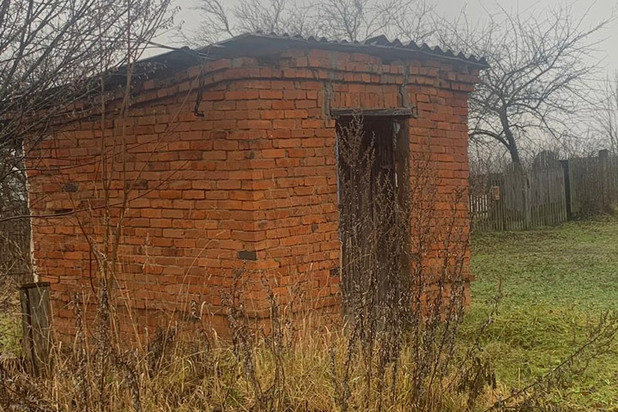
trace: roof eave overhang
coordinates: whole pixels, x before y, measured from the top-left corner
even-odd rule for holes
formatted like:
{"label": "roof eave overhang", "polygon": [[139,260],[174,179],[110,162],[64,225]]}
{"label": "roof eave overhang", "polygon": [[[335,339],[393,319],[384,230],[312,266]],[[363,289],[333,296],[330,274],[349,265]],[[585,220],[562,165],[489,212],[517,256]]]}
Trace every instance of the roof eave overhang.
{"label": "roof eave overhang", "polygon": [[[398,41],[387,42],[383,41],[374,43],[368,42],[355,42],[329,41],[323,38],[319,39],[313,37],[305,38],[298,36],[285,36],[256,33],[246,33],[217,43],[218,48],[212,54],[223,57],[244,56],[258,56],[278,53],[286,49],[293,48],[320,49],[349,52],[365,53],[389,59],[408,59],[412,58],[431,59],[463,64],[479,70],[490,68],[485,59],[472,56],[466,56],[461,53],[456,54],[451,51],[444,51],[437,47],[433,48],[426,45],[419,46],[411,41],[407,46]],[[204,52],[208,48],[204,48],[197,51]]]}

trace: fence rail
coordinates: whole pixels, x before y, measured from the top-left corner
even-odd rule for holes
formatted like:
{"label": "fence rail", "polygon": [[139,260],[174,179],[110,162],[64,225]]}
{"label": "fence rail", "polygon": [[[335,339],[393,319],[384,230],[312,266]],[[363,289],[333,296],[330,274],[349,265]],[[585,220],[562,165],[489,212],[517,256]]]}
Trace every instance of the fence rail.
{"label": "fence rail", "polygon": [[569,219],[609,211],[618,201],[618,157],[610,157],[607,151],[600,151],[598,157],[576,158],[560,161],[557,156],[549,152],[543,152],[536,158],[532,167],[528,171],[520,166],[511,165],[500,173],[473,176],[470,181],[470,213],[473,230],[481,231],[525,230],[543,226],[559,224]]}

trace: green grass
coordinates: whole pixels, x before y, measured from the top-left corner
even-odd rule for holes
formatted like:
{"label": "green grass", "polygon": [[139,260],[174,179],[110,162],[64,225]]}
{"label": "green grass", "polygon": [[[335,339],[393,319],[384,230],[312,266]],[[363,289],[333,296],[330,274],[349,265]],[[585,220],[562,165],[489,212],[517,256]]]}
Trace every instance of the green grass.
{"label": "green grass", "polygon": [[[525,232],[480,233],[473,235],[471,267],[476,279],[472,286],[472,302],[467,331],[472,339],[473,324],[481,322],[490,309],[490,300],[497,295],[498,286],[501,282],[503,295],[497,316],[483,340],[488,354],[493,359],[498,379],[507,386],[518,387],[528,383],[562,361],[581,344],[592,324],[596,322],[603,311],[618,309],[618,219],[606,218],[592,221],[573,222],[557,227]],[[604,356],[592,365],[581,377],[577,377],[572,388],[558,395],[585,410],[618,410],[618,354]]]}
{"label": "green grass", "polygon": [[19,317],[18,317],[11,313],[0,313],[0,355],[5,354],[18,354],[20,351],[21,326],[19,322]]}
{"label": "green grass", "polygon": [[[472,304],[464,330],[464,344],[475,340],[478,326],[486,318],[491,306],[489,301],[495,297],[500,282],[503,295],[497,316],[481,339],[486,353],[492,360],[499,382],[507,387],[517,388],[531,382],[568,357],[586,337],[586,333],[604,310],[618,310],[618,218],[608,218],[600,220],[568,223],[558,227],[525,232],[482,233],[473,235],[471,269],[477,280],[472,284]],[[618,411],[618,351],[617,354],[605,355],[587,369],[583,376],[576,377],[572,386],[556,395],[559,399],[582,410]],[[19,351],[19,318],[0,315],[0,351]]]}
{"label": "green grass", "polygon": [[[20,353],[21,325],[21,320],[18,294],[16,289],[4,282],[0,282],[0,355],[7,354],[16,355]],[[1,281],[1,273],[0,278]]]}

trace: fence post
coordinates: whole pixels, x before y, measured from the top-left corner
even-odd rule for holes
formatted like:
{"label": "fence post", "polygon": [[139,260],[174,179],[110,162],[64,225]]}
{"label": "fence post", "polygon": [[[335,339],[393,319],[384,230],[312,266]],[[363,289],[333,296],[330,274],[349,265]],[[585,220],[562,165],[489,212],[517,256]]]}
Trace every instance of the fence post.
{"label": "fence post", "polygon": [[569,159],[561,160],[560,161],[563,169],[564,181],[565,196],[566,214],[566,220],[572,220],[573,216],[572,217],[571,202],[571,185],[570,176]]}
{"label": "fence post", "polygon": [[39,282],[26,284],[20,287],[20,297],[22,313],[22,320],[23,340],[22,338],[23,351],[27,366],[32,374],[36,376],[46,375],[49,370],[49,358],[51,347],[51,311],[49,295],[50,285],[48,282]]}
{"label": "fence post", "polygon": [[524,214],[524,230],[528,230],[532,227],[531,220],[531,202],[530,177],[527,171],[519,164],[517,164],[516,169],[517,172],[520,176],[522,187],[523,200]]}
{"label": "fence post", "polygon": [[609,181],[608,166],[609,156],[609,152],[607,149],[599,150],[598,157],[599,155],[599,178],[601,182],[602,198],[602,209],[604,212],[610,210]]}

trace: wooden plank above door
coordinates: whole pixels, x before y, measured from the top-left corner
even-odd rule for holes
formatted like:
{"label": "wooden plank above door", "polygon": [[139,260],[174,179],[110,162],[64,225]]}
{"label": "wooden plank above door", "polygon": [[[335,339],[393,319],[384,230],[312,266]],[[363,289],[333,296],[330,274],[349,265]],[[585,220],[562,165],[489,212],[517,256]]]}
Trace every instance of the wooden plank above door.
{"label": "wooden plank above door", "polygon": [[376,117],[380,116],[383,117],[415,117],[414,114],[413,108],[405,107],[400,107],[396,108],[347,108],[335,108],[331,109],[331,116],[334,118],[349,116]]}

